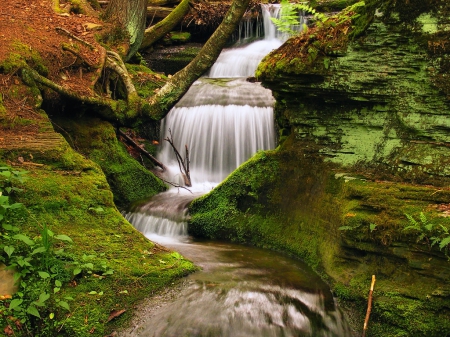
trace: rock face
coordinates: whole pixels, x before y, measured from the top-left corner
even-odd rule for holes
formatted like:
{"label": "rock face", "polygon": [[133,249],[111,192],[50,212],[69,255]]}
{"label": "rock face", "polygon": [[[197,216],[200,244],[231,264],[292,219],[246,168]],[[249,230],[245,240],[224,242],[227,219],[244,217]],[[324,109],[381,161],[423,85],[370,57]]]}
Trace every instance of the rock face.
{"label": "rock face", "polygon": [[[242,166],[212,193],[194,202],[191,207],[191,231],[198,235],[224,238],[287,251],[305,259],[327,278],[343,306],[361,314],[353,317],[356,330],[362,325],[371,274],[377,275],[369,336],[450,336],[449,246],[445,245],[450,225],[448,214],[450,199],[450,93],[448,85],[450,6],[446,1],[367,1],[365,7],[358,7],[359,17],[354,16],[354,30],[338,53],[321,53],[306,65],[302,57],[291,52],[302,48],[294,38],[268,56],[260,66],[258,74],[264,85],[272,90],[277,101],[276,116],[280,129],[280,146],[276,151],[260,154]],[[309,40],[320,36],[320,32],[311,30]],[[275,62],[280,56],[285,62]]]}

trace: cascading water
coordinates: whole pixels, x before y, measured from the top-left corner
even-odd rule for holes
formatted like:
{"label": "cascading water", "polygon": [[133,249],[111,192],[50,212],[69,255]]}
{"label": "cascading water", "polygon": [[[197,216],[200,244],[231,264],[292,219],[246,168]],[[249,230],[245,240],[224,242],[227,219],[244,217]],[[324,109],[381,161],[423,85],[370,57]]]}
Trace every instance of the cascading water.
{"label": "cascading water", "polygon": [[[248,82],[245,78],[253,75],[258,64],[267,53],[281,45],[284,36],[278,33],[270,20],[270,16],[277,15],[280,6],[266,5],[263,10],[265,38],[245,46],[224,50],[208,73],[194,84],[162,122],[161,133],[163,139],[168,136],[171,129],[175,146],[181,150],[188,144],[190,155],[190,167],[192,184],[191,193],[183,189],[173,188],[154,197],[143,206],[125,216],[135,227],[153,241],[172,247],[202,267],[204,271],[190,275],[191,284],[173,301],[152,314],[146,321],[127,332],[123,336],[171,336],[272,337],[287,336],[342,337],[351,335],[342,315],[326,285],[305,266],[299,262],[274,253],[254,248],[215,243],[187,243],[187,206],[194,197],[206,193],[257,151],[275,148],[273,108],[274,101],[270,91],[255,83]],[[162,149],[157,159],[169,166],[170,175],[167,179],[179,184],[183,183],[173,151],[168,142],[162,141]],[[252,29],[245,26],[244,36]]]}
{"label": "cascading water", "polygon": [[[179,240],[180,236],[187,235],[187,227],[184,221],[183,212],[178,212],[177,223],[173,223],[174,204],[188,205],[185,200],[209,191],[240,165],[259,150],[274,149],[276,141],[273,112],[274,100],[270,91],[259,84],[247,81],[246,77],[253,76],[258,64],[270,51],[279,47],[288,36],[278,32],[269,18],[279,16],[280,7],[276,5],[262,5],[262,12],[264,31],[264,39],[243,46],[223,50],[214,65],[206,75],[194,83],[184,96],[162,121],[161,130],[161,150],[157,158],[169,167],[169,175],[166,179],[180,185],[184,183],[176,158],[169,143],[163,140],[172,132],[176,149],[183,150],[187,144],[190,155],[190,169],[193,195],[184,195],[188,192],[177,189],[172,189],[165,193],[168,197],[157,196],[150,202],[159,204],[158,208],[145,206],[136,212],[126,214],[126,218],[137,228],[151,239],[166,242],[171,236]],[[248,34],[252,29],[247,21],[243,27],[243,38],[248,40]],[[160,199],[167,199],[165,214],[161,213]],[[178,204],[176,198],[182,198]]]}

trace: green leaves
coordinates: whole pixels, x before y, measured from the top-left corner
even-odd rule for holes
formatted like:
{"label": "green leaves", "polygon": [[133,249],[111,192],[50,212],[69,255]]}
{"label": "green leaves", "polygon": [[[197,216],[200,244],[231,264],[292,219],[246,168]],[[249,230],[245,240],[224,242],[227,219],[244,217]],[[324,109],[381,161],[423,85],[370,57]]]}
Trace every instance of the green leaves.
{"label": "green leaves", "polygon": [[407,231],[413,231],[417,233],[417,237],[416,241],[419,242],[424,241],[431,247],[437,244],[441,250],[447,247],[447,250],[450,243],[450,236],[449,229],[441,224],[436,225],[428,221],[426,215],[422,212],[420,212],[419,217],[419,221],[409,214],[405,214],[409,222],[409,224],[402,230]]}
{"label": "green leaves", "polygon": [[27,236],[28,235],[21,234],[17,234],[13,236],[13,239],[21,241],[30,246],[36,245],[34,244],[36,243]]}
{"label": "green leaves", "polygon": [[15,248],[11,246],[5,246],[4,249],[5,253],[9,256],[7,257],[11,257],[12,253],[14,252]]}
{"label": "green leaves", "polygon": [[21,310],[21,309],[20,305],[24,302],[23,301],[22,299],[13,299],[10,303],[9,305],[9,309],[14,310]]}
{"label": "green leaves", "polygon": [[57,235],[55,236],[54,237],[54,238],[59,240],[69,242],[73,242],[73,241],[69,236],[65,235]]}

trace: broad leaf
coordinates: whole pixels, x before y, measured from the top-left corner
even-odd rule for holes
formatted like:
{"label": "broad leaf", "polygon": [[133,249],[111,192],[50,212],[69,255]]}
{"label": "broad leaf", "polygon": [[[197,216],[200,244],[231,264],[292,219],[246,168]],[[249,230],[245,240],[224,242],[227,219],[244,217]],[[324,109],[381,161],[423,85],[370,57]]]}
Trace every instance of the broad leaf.
{"label": "broad leaf", "polygon": [[69,236],[65,235],[56,235],[55,238],[62,241],[73,242],[73,241]]}
{"label": "broad leaf", "polygon": [[5,245],[4,250],[8,256],[8,257],[12,257],[11,256],[15,249],[13,248],[15,247],[10,246],[6,246]]}
{"label": "broad leaf", "polygon": [[43,279],[46,279],[50,277],[50,274],[46,272],[40,271],[38,271],[39,276]]}
{"label": "broad leaf", "polygon": [[50,298],[50,294],[45,293],[41,293],[39,297],[39,302],[43,303]]}
{"label": "broad leaf", "polygon": [[10,302],[9,307],[9,309],[16,310],[21,310],[20,305],[22,304],[23,300],[21,299],[14,299]]}
{"label": "broad leaf", "polygon": [[33,240],[32,240],[27,236],[23,234],[17,234],[13,236],[13,240],[14,239],[21,241],[30,246],[33,246],[35,244]]}
{"label": "broad leaf", "polygon": [[64,301],[60,301],[59,300],[58,305],[67,310],[70,311],[70,307],[68,303]]}
{"label": "broad leaf", "polygon": [[40,316],[39,312],[35,306],[31,305],[30,305],[27,310],[27,314],[28,313],[36,317],[40,318]]}
{"label": "broad leaf", "polygon": [[41,246],[41,247],[34,249],[32,253],[30,254],[32,255],[44,252],[46,252],[46,248]]}

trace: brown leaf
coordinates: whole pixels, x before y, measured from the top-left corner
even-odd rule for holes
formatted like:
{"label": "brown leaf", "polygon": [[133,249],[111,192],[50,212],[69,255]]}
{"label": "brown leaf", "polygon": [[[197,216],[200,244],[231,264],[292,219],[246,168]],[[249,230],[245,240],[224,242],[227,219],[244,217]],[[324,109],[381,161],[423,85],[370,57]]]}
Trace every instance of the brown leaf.
{"label": "brown leaf", "polygon": [[107,322],[109,322],[115,318],[121,315],[125,312],[127,311],[124,309],[121,310],[115,310],[111,311],[111,312],[107,320]]}
{"label": "brown leaf", "polygon": [[10,325],[9,325],[4,328],[4,332],[7,336],[11,336],[14,335],[14,331],[12,329]]}

